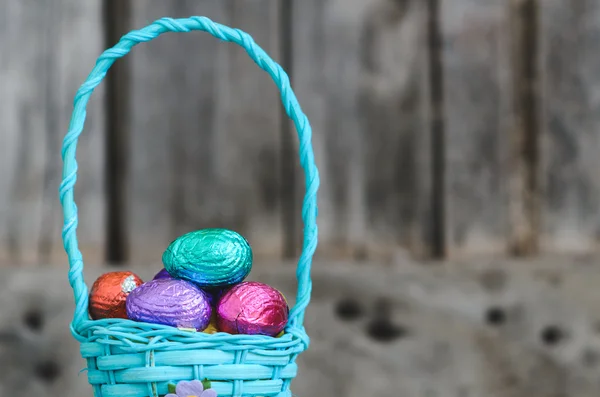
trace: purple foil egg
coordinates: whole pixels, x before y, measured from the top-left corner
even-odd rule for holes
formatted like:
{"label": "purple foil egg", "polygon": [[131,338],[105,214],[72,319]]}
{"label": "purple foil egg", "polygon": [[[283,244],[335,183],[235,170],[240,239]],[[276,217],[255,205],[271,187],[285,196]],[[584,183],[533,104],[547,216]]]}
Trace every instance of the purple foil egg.
{"label": "purple foil egg", "polygon": [[126,309],[128,318],[134,321],[167,325],[180,328],[191,328],[202,331],[207,327],[211,319],[212,309],[207,294],[195,285],[185,280],[164,278],[153,280],[143,284],[128,295],[126,302]]}
{"label": "purple foil egg", "polygon": [[168,279],[173,278],[168,272],[167,270],[163,268],[163,269],[156,274],[153,279],[153,280],[160,279]]}
{"label": "purple foil egg", "polygon": [[[228,287],[212,287],[214,288],[206,287],[200,287],[206,294],[212,307],[215,305],[223,294],[230,288]],[[154,276],[153,280],[162,279],[171,279],[175,278],[171,276],[166,269],[163,269]]]}
{"label": "purple foil egg", "polygon": [[277,290],[265,284],[257,282],[244,282],[234,286],[222,296],[217,306],[217,321],[219,330],[233,334],[256,334],[274,336],[280,333],[288,322],[289,309],[284,296]]}

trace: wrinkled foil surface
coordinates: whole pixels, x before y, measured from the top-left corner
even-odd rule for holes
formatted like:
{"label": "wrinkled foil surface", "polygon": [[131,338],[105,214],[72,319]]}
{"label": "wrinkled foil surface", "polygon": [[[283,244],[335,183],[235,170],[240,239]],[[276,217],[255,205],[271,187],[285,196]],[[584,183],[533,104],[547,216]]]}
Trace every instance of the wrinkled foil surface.
{"label": "wrinkled foil surface", "polygon": [[207,294],[195,285],[185,280],[164,278],[150,281],[137,288],[126,298],[126,309],[128,318],[135,321],[167,325],[180,328],[191,328],[201,331],[207,328],[211,318],[212,309]]}
{"label": "wrinkled foil surface", "polygon": [[91,318],[95,320],[106,318],[127,318],[126,309],[126,299],[129,293],[142,284],[143,282],[138,276],[131,272],[127,271],[120,271],[118,272],[112,272],[104,274],[95,281],[90,291],[89,304],[89,313]]}
{"label": "wrinkled foil surface", "polygon": [[239,234],[233,231],[225,229],[205,229],[185,234],[171,243],[162,256],[163,263],[166,269],[171,276],[193,282],[201,287],[216,287],[232,285],[243,281],[250,272],[252,265],[252,251],[248,242]]}
{"label": "wrinkled foil surface", "polygon": [[272,336],[278,335],[284,328],[288,320],[289,308],[283,295],[277,290],[265,284],[257,282],[244,282],[233,287],[223,295],[217,306],[217,326],[220,331],[235,334],[258,334]]}
{"label": "wrinkled foil surface", "polygon": [[[230,288],[228,287],[212,287],[214,288],[206,287],[200,287],[207,295],[209,299],[211,306],[215,305],[223,294]],[[163,269],[154,276],[153,280],[160,279],[171,279],[173,278],[166,269]]]}

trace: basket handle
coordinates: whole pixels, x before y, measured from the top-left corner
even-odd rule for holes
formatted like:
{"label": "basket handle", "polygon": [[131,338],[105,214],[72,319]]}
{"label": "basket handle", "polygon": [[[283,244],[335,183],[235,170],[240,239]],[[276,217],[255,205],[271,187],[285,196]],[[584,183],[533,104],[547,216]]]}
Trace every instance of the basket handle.
{"label": "basket handle", "polygon": [[312,288],[310,273],[313,255],[317,246],[318,232],[316,221],[317,211],[317,192],[319,185],[319,176],[314,157],[311,141],[312,131],[308,119],[302,111],[296,97],[291,88],[289,78],[282,68],[267,55],[246,32],[216,23],[205,17],[191,17],[182,19],[162,18],[139,30],[132,31],[122,37],[115,46],[103,52],[89,76],[76,93],[69,130],[64,139],[62,149],[63,173],[59,191],[60,200],[63,207],[64,221],[62,236],[70,267],[69,282],[73,289],[76,307],[71,325],[71,331],[77,338],[82,325],[89,321],[88,314],[88,289],[83,277],[84,262],[78,244],[76,233],[78,222],[77,207],[74,201],[74,187],[77,177],[76,145],[79,137],[83,130],[86,114],[86,106],[93,91],[102,81],[108,70],[117,59],[127,55],[136,44],[150,41],[167,32],[187,32],[196,30],[204,31],[221,40],[235,43],[243,47],[256,64],[270,75],[280,91],[281,99],[287,114],[295,124],[299,139],[300,162],[305,172],[306,190],[302,210],[302,217],[304,224],[304,234],[303,249],[298,262],[297,272],[298,288],[296,304],[291,310],[288,328],[302,327],[305,310],[309,302]]}

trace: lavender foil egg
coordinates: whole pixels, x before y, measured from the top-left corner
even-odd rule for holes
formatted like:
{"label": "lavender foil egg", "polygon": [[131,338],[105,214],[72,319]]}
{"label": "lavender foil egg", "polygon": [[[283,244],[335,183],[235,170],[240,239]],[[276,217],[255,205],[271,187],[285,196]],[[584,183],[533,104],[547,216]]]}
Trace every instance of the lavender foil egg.
{"label": "lavender foil egg", "polygon": [[[211,306],[215,305],[223,294],[230,288],[226,287],[215,287],[213,288],[200,288],[205,292],[209,299]],[[163,268],[163,269],[154,276],[153,280],[160,279],[173,279],[173,277],[169,274],[167,270]]]}
{"label": "lavender foil egg", "polygon": [[243,334],[275,336],[283,330],[288,320],[289,308],[283,295],[277,290],[265,284],[257,282],[244,282],[234,286],[222,296],[217,306],[217,324],[220,331],[232,334]]}
{"label": "lavender foil egg", "polygon": [[212,310],[207,294],[195,285],[187,281],[169,278],[151,280],[137,288],[128,295],[126,302],[126,309],[128,318],[134,321],[167,325],[180,328],[191,328],[202,331],[207,327],[211,318]]}

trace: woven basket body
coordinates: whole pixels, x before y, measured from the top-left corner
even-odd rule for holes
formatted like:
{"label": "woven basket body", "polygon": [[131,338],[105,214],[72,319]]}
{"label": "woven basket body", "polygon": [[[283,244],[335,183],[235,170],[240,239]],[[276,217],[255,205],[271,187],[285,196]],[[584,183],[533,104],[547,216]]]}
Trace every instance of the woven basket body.
{"label": "woven basket body", "polygon": [[[70,128],[64,139],[62,153],[64,165],[60,194],[64,215],[63,239],[70,265],[69,280],[74,292],[76,307],[70,331],[81,344],[81,354],[87,360],[89,381],[96,397],[154,397],[167,394],[168,384],[184,380],[209,379],[219,396],[268,396],[291,397],[290,383],[297,373],[296,356],[307,348],[309,340],[303,326],[304,311],[309,302],[311,290],[310,269],[313,255],[317,245],[316,200],[319,179],[311,144],[311,128],[297,101],[285,72],[244,32],[215,23],[203,16],[183,19],[163,18],[142,29],[128,33],[112,48],[105,51],[99,58],[92,72],[76,94]],[[87,103],[95,87],[99,85],[113,63],[119,58],[125,56],[136,44],[149,41],[166,32],[188,32],[195,30],[204,31],[221,40],[235,43],[243,47],[256,64],[268,73],[280,90],[282,102],[288,115],[295,124],[299,139],[300,161],[306,175],[306,192],[303,205],[304,237],[303,250],[298,262],[298,292],[295,305],[290,311],[289,321],[284,335],[278,338],[250,335],[209,334],[187,331],[161,325],[141,323],[120,319],[90,320],[88,313],[88,289],[83,278],[83,259],[77,243],[76,231],[78,222],[77,209],[74,200],[74,187],[77,175],[76,144],[84,126]]]}

